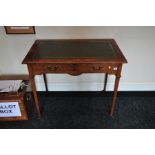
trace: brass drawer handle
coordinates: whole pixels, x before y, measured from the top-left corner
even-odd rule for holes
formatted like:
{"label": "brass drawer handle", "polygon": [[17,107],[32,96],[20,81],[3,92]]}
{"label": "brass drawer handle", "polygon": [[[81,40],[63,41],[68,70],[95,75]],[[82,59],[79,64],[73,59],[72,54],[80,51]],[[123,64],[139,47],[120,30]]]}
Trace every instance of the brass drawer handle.
{"label": "brass drawer handle", "polygon": [[113,70],[116,71],[117,69],[117,67],[114,67]]}
{"label": "brass drawer handle", "polygon": [[56,71],[58,67],[56,66],[48,66],[48,68],[47,66],[48,70],[52,71]]}
{"label": "brass drawer handle", "polygon": [[104,69],[104,67],[102,66],[93,66],[93,70],[95,70],[99,71]]}

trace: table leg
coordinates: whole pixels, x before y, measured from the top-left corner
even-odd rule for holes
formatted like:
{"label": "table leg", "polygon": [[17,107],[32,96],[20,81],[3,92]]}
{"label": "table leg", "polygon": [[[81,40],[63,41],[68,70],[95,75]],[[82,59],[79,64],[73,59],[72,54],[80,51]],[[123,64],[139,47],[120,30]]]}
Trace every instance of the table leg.
{"label": "table leg", "polygon": [[29,80],[30,80],[33,93],[34,97],[35,104],[37,111],[37,112],[39,116],[40,119],[41,114],[40,113],[40,109],[38,100],[36,88],[33,74],[32,73],[31,67],[29,66],[28,65],[29,75]]}
{"label": "table leg", "polygon": [[116,102],[117,93],[120,79],[120,77],[116,77],[115,82],[114,93],[112,103],[110,114],[110,116],[112,116],[115,108]]}
{"label": "table leg", "polygon": [[112,116],[115,108],[116,103],[116,99],[118,90],[119,83],[121,76],[122,65],[121,64],[118,68],[118,70],[116,76],[115,82],[114,91],[112,102],[111,111],[110,112],[110,116]]}
{"label": "table leg", "polygon": [[46,92],[48,92],[47,79],[46,74],[44,72],[43,77],[44,81],[46,90]]}
{"label": "table leg", "polygon": [[107,81],[108,77],[108,73],[105,73],[104,86],[103,92],[104,91],[106,91]]}

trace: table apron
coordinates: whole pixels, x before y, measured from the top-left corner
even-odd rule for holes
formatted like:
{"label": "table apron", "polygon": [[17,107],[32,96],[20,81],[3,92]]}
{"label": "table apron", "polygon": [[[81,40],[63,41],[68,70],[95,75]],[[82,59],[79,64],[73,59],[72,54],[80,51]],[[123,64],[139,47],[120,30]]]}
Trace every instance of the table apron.
{"label": "table apron", "polygon": [[72,64],[54,63],[43,63],[41,64],[32,64],[30,65],[32,70],[33,75],[38,75],[46,73],[66,73],[72,75],[79,75],[83,73],[103,73],[112,74],[116,75],[118,71],[119,65],[121,64],[105,63],[107,64],[97,63],[84,63],[78,64],[72,63]]}

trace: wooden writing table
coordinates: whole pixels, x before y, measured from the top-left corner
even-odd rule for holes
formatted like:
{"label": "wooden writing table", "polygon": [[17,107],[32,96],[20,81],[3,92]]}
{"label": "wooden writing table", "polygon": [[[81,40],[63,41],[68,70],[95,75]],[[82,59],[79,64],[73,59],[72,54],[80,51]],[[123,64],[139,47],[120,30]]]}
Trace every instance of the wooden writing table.
{"label": "wooden writing table", "polygon": [[40,112],[37,94],[34,80],[34,76],[43,74],[46,88],[47,91],[46,73],[66,73],[72,75],[79,75],[83,73],[105,73],[105,77],[104,90],[106,90],[106,88],[108,73],[116,76],[114,89],[114,93],[110,113],[111,117],[114,111],[117,94],[121,73],[122,65],[128,62],[124,56],[116,43],[114,39],[62,39],[60,40],[36,40],[28,53],[24,59],[22,63],[27,64],[29,73],[29,78],[31,83],[34,96],[35,104],[40,117]]}

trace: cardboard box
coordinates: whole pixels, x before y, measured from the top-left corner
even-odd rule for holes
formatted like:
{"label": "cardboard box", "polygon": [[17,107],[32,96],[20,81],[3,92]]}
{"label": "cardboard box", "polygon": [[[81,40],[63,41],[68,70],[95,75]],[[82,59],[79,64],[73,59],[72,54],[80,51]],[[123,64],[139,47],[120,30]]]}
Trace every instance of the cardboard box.
{"label": "cardboard box", "polygon": [[[0,121],[11,121],[24,120],[28,120],[28,117],[25,103],[26,101],[26,88],[22,88],[24,89],[20,89],[16,92],[2,93],[0,93]],[[6,78],[0,78],[1,80],[4,79],[6,80],[10,79],[7,77],[8,78],[4,77]],[[14,79],[14,80],[17,78],[10,78],[11,79],[9,80]],[[25,80],[26,83],[28,83],[28,80]],[[19,79],[18,77],[17,79]]]}
{"label": "cardboard box", "polygon": [[25,103],[24,104],[25,98],[25,94],[27,94],[23,91],[25,90],[22,91],[17,93],[0,93],[0,121],[11,121],[24,120],[28,120],[28,119]]}

